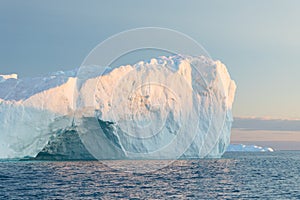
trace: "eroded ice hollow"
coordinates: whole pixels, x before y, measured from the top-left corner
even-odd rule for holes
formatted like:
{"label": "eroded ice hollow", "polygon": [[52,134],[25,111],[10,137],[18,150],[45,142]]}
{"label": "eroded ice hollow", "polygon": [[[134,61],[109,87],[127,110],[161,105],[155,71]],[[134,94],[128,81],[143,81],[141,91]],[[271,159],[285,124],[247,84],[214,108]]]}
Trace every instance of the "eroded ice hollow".
{"label": "eroded ice hollow", "polygon": [[0,87],[0,150],[0,158],[14,158],[35,157],[39,159],[164,159],[191,158],[220,157],[229,145],[231,126],[233,120],[231,112],[236,86],[223,63],[201,56],[178,56],[160,57],[132,65],[121,66],[104,72],[97,66],[88,66],[66,72],[58,72],[42,77],[19,79],[15,76],[1,76]]}

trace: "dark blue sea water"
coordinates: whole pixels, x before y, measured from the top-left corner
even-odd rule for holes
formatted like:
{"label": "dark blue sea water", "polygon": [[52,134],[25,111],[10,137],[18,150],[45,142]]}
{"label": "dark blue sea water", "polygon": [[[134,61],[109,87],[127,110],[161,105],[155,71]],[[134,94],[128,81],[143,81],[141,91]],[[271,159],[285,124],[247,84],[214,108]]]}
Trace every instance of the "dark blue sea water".
{"label": "dark blue sea water", "polygon": [[[116,198],[127,199],[164,199],[168,198],[179,199],[248,199],[252,198],[271,199],[300,199],[300,151],[279,151],[271,153],[226,153],[222,159],[188,160],[179,160],[164,168],[151,172],[125,172],[121,170],[116,170],[106,166],[102,163],[97,161],[77,162],[53,162],[21,161],[0,161],[0,199],[112,199]],[[154,162],[163,162],[165,161],[110,161],[114,162],[114,166],[122,165],[126,162],[136,165],[142,165],[146,168],[151,166]]]}

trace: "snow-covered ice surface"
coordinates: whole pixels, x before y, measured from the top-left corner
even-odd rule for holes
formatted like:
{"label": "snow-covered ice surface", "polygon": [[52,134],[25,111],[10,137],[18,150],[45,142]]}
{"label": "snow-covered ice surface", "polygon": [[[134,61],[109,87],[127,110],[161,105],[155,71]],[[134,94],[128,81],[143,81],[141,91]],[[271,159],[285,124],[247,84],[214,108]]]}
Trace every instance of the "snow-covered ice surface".
{"label": "snow-covered ice surface", "polygon": [[8,79],[17,79],[18,77],[18,75],[16,74],[10,74],[6,75],[0,75],[0,82],[3,82],[7,80]]}
{"label": "snow-covered ice surface", "polygon": [[230,152],[234,151],[235,152],[272,152],[275,150],[270,147],[263,147],[255,145],[251,145],[237,144],[230,144],[227,149],[226,151]]}
{"label": "snow-covered ice surface", "polygon": [[53,73],[43,77],[18,79],[16,75],[10,76],[0,76],[0,130],[0,158],[14,158],[35,157],[41,152],[45,155],[55,156],[60,155],[66,159],[83,159],[93,157],[97,159],[165,159],[186,158],[220,157],[225,151],[229,145],[232,116],[231,112],[236,86],[230,77],[224,64],[202,56],[178,56],[160,57],[146,62],[142,61],[134,65],[124,65],[101,74],[97,66],[90,66],[82,67],[73,71]]}

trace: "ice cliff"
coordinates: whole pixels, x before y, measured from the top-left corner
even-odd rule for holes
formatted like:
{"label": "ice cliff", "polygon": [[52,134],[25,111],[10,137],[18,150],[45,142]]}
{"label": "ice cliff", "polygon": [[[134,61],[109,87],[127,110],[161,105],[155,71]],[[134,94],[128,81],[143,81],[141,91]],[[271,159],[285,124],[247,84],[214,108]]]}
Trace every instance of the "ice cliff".
{"label": "ice cliff", "polygon": [[164,159],[187,158],[220,157],[229,145],[232,116],[231,112],[236,86],[230,77],[225,65],[220,62],[201,56],[177,56],[164,57],[164,56],[147,61],[142,61],[134,65],[128,65],[100,72],[98,66],[85,66],[69,72],[57,72],[42,77],[18,79],[16,75],[8,76],[0,75],[0,158],[13,158],[36,157],[42,159]]}

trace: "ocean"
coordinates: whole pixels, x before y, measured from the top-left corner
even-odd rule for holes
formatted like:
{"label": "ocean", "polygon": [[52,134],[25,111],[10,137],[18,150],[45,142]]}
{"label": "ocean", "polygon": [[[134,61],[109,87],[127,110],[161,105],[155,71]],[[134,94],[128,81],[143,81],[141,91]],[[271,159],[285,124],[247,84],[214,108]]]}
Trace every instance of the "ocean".
{"label": "ocean", "polygon": [[[144,160],[140,161],[109,161],[105,163],[98,161],[62,161],[58,162],[40,161],[26,161],[0,160],[0,199],[118,199],[232,199],[300,199],[300,151],[278,151],[276,152],[228,152],[220,159],[185,160],[163,161]],[[144,171],[131,171],[121,167],[125,164],[143,166]],[[156,169],[152,166],[158,164],[167,165],[152,171],[146,169]]]}

